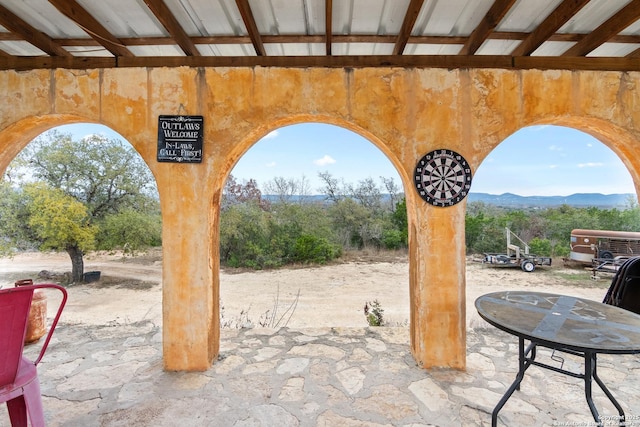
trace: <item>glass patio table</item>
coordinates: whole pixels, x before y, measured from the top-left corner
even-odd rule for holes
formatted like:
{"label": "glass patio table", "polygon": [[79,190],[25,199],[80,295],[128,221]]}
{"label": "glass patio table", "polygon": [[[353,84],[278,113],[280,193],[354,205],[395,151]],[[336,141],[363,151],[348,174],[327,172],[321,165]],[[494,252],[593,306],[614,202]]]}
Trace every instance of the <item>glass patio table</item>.
{"label": "glass patio table", "polygon": [[[519,341],[519,367],[516,378],[492,412],[492,426],[496,427],[498,413],[521,383],[526,370],[533,365],[578,378],[584,379],[586,400],[596,424],[600,426],[604,423],[592,399],[592,382],[595,381],[618,411],[618,425],[625,425],[625,415],[623,409],[597,374],[597,354],[633,354],[640,353],[640,315],[618,307],[576,297],[546,293],[521,291],[506,291],[492,293],[481,296],[474,303],[480,316],[493,326],[517,337]],[[536,361],[536,346],[544,347],[576,355],[584,358],[584,373],[577,373],[555,366]],[[525,349],[525,341],[529,341],[529,345]]]}

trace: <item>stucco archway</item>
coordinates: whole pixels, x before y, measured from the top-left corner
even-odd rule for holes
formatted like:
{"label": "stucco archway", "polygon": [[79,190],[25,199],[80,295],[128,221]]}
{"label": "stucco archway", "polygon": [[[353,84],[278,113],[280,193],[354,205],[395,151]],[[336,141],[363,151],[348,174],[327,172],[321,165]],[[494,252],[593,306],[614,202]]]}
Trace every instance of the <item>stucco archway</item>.
{"label": "stucco archway", "polygon": [[[24,233],[33,237],[21,242],[23,232],[16,234],[8,228],[9,251],[15,251],[14,247],[32,249],[38,245],[68,254],[73,272],[67,279],[77,283],[87,279],[86,263],[89,247],[93,250],[104,249],[114,235],[110,231],[105,234],[103,225],[124,212],[125,207],[142,206],[139,202],[144,199],[146,219],[154,218],[151,210],[157,202],[155,180],[147,164],[131,144],[113,129],[99,123],[89,123],[83,117],[72,116],[49,115],[40,117],[28,117],[0,132],[0,138],[6,138],[8,149],[0,153],[0,176],[7,179],[7,196],[24,198],[34,178],[48,189],[42,194],[49,194],[52,187],[58,183],[64,187],[67,199],[70,190],[78,200],[83,212],[72,220],[76,229],[69,235],[67,226],[57,226],[63,224],[65,215],[74,215],[73,208],[58,213],[48,212],[43,219],[55,229],[54,237],[46,230],[29,227],[30,231]],[[25,228],[24,207],[10,205],[9,224],[19,221],[18,229]],[[133,241],[137,238],[122,228],[119,240],[126,239],[124,253],[133,253],[140,247]],[[72,166],[68,163],[58,164],[55,157],[63,154],[77,160]],[[159,242],[158,233],[161,222],[156,218],[157,227],[155,231],[147,234],[149,241]],[[134,220],[130,219],[121,227],[132,230]],[[136,192],[127,190],[126,185],[136,187]],[[10,163],[19,155],[21,162]],[[11,164],[11,170],[4,176],[4,172]],[[55,202],[62,206],[62,198]],[[61,166],[66,166],[63,174]],[[109,187],[115,184],[118,188]]]}
{"label": "stucco archway", "polygon": [[236,144],[228,154],[224,169],[220,170],[222,177],[222,185],[224,185],[230,173],[242,156],[264,137],[271,132],[284,127],[308,123],[332,125],[348,130],[364,138],[380,150],[393,166],[398,173],[402,182],[403,190],[407,192],[408,185],[413,184],[411,179],[401,166],[401,162],[394,153],[388,149],[388,143],[377,137],[369,131],[356,123],[334,117],[319,115],[314,116],[304,115],[290,115],[292,116],[278,119],[267,127],[261,127],[252,130]]}
{"label": "stucco archway", "polygon": [[[602,137],[628,166],[638,189],[640,161],[633,158],[640,138],[640,117],[636,113],[640,103],[639,72],[544,70],[398,68],[360,68],[354,69],[251,67],[154,67],[77,70],[62,69],[0,72],[0,86],[6,99],[20,100],[0,105],[0,159],[4,163],[18,151],[11,145],[29,138],[20,134],[22,121],[31,117],[37,123],[50,117],[82,117],[84,121],[105,124],[125,137],[145,160],[157,180],[163,218],[163,353],[166,370],[206,370],[219,351],[218,272],[217,208],[225,178],[242,150],[270,129],[292,120],[314,121],[318,118],[355,130],[376,144],[395,163],[406,189],[410,248],[411,350],[419,366],[466,368],[464,201],[446,209],[427,206],[411,188],[410,177],[418,159],[431,150],[445,148],[462,154],[474,170],[493,148],[517,129],[533,124],[566,124],[583,120],[582,124],[571,126]],[[202,115],[204,119],[204,162],[193,165],[156,162],[158,115]]]}
{"label": "stucco archway", "polygon": [[[233,182],[247,190],[257,187],[262,193],[258,196],[253,192],[248,196],[263,209],[250,209],[245,202],[246,193],[239,194],[229,187],[229,174],[224,188],[232,194],[218,211],[221,218],[221,263],[227,267],[252,265],[270,270],[254,287],[220,272],[223,328],[238,319],[237,313],[246,313],[249,306],[254,317],[261,313],[260,320],[274,321],[268,316],[275,311],[281,313],[290,306],[285,303],[287,297],[295,302],[295,315],[286,317],[288,326],[298,328],[306,325],[327,327],[367,325],[362,309],[366,301],[378,299],[385,309],[385,319],[394,323],[406,322],[409,309],[407,267],[403,262],[401,277],[386,275],[374,267],[371,274],[347,279],[330,272],[339,282],[318,280],[301,272],[294,284],[281,278],[290,277],[289,268],[271,270],[268,266],[291,263],[292,239],[298,238],[300,232],[322,238],[346,252],[339,262],[346,271],[357,268],[352,256],[380,256],[380,262],[399,256],[392,250],[388,252],[383,236],[368,233],[397,230],[391,218],[406,189],[402,188],[397,169],[379,147],[370,140],[344,126],[327,123],[329,118],[318,117],[312,122],[291,118],[285,125],[271,128],[248,146],[237,147],[242,156],[231,167]],[[318,176],[328,176],[335,179],[339,197],[334,199],[325,190],[327,182]],[[236,238],[250,233],[268,238],[252,240],[258,245],[248,249]],[[355,195],[354,191],[361,191],[381,205],[370,205]],[[343,218],[343,223],[331,214],[349,215],[345,207],[359,207],[351,218]],[[387,199],[385,189],[389,181],[383,182],[382,178],[392,180],[394,184],[393,195],[398,197]],[[380,229],[353,229],[353,217],[361,224],[384,227]],[[329,266],[321,266],[321,270],[312,267],[309,271],[334,270]],[[310,311],[322,314],[321,318],[307,316]],[[262,299],[277,292],[269,304]],[[296,227],[274,225],[289,222]],[[288,199],[289,194],[304,197]],[[281,303],[280,309],[274,308],[273,303]],[[310,324],[310,318],[317,319],[317,323]],[[238,220],[238,216],[254,220]],[[277,280],[279,286],[269,286]],[[373,216],[365,218],[365,211]],[[225,224],[227,218],[236,218]],[[225,216],[225,209],[232,211]]]}
{"label": "stucco archway", "polygon": [[35,138],[39,135],[57,126],[88,121],[79,116],[73,115],[57,115],[53,114],[42,116],[29,116],[21,119],[0,130],[0,140],[7,142],[0,152],[0,173],[3,173],[11,161]]}
{"label": "stucco archway", "polygon": [[[127,138],[116,129],[108,124],[95,121],[83,116],[62,114],[49,114],[38,116],[30,116],[22,119],[0,130],[0,140],[7,141],[1,151],[0,149],[0,173],[3,173],[11,161],[34,139],[43,133],[59,126],[85,123],[90,124],[102,125],[121,135],[125,140],[137,150],[136,146],[131,144]],[[147,162],[146,158],[142,157],[143,161]]]}

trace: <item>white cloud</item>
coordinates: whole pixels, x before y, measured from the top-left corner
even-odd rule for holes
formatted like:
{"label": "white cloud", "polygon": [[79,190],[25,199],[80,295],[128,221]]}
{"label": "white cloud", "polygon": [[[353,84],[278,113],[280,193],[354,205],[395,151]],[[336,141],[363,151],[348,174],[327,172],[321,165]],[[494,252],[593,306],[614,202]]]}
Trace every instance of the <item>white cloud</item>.
{"label": "white cloud", "polygon": [[555,164],[551,164],[553,165],[549,165],[550,170],[551,169],[555,169],[559,167],[559,165]]}
{"label": "white cloud", "polygon": [[276,166],[276,162],[274,161],[267,163],[264,165],[269,168],[275,167]]}
{"label": "white cloud", "polygon": [[536,131],[541,131],[551,126],[552,125],[535,125],[527,128],[527,130]]}
{"label": "white cloud", "polygon": [[101,132],[99,133],[92,133],[86,134],[82,137],[81,138],[82,141],[85,141],[91,144],[100,144],[104,142],[105,140],[109,140],[113,139],[118,140],[121,142],[126,141],[122,138],[116,137],[110,137],[106,134]]}
{"label": "white cloud", "polygon": [[273,130],[262,138],[263,139],[271,139],[277,137],[279,134],[278,130]]}
{"label": "white cloud", "polygon": [[587,163],[581,163],[577,165],[579,168],[583,168],[600,167],[604,166],[604,164],[599,162],[589,162]]}
{"label": "white cloud", "polygon": [[552,151],[564,151],[564,148],[560,146],[555,145],[551,145],[550,147],[549,145],[549,150]]}
{"label": "white cloud", "polygon": [[326,155],[325,156],[319,159],[314,160],[313,163],[318,166],[325,166],[327,165],[336,163],[336,160],[331,157],[332,156]]}

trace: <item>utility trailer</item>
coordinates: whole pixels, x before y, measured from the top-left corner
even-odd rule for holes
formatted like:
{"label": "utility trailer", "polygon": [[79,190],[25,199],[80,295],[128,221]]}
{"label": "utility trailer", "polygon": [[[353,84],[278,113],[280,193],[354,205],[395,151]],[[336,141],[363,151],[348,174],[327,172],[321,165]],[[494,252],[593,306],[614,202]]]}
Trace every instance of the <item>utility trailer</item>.
{"label": "utility trailer", "polygon": [[628,256],[617,256],[613,258],[593,258],[591,266],[589,269],[593,272],[591,278],[595,280],[598,273],[608,273],[615,274],[618,270],[629,258]]}
{"label": "utility trailer", "polygon": [[570,260],[581,262],[588,264],[595,260],[612,260],[619,257],[624,257],[626,258],[640,255],[640,232],[601,230],[595,230],[575,229],[571,231],[570,242]]}
{"label": "utility trailer", "polygon": [[597,280],[597,274],[601,272],[615,274],[623,263],[631,257],[640,256],[640,232],[624,231],[600,230],[575,229],[571,231],[570,244],[571,250],[569,258],[565,263],[577,263],[586,265],[591,264],[589,268],[592,272],[592,278]]}
{"label": "utility trailer", "polygon": [[[547,257],[537,256],[529,253],[529,246],[508,228],[505,228],[507,241],[507,249],[506,253],[485,253],[484,258],[482,262],[499,267],[520,267],[525,272],[533,272],[537,266],[550,266],[552,263],[552,257]],[[519,242],[519,244],[515,244],[511,242]]]}

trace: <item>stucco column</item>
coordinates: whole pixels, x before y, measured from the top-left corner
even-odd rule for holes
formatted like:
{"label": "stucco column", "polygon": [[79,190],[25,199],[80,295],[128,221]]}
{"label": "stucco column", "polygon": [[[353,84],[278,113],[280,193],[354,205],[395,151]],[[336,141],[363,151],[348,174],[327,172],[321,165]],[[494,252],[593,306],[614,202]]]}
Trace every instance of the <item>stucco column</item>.
{"label": "stucco column", "polygon": [[411,348],[414,358],[422,368],[445,367],[460,369],[466,369],[465,260],[464,226],[465,212],[465,202],[446,208],[432,206],[418,201],[415,213],[415,222],[410,223],[410,254],[414,261],[410,268]]}
{"label": "stucco column", "polygon": [[202,164],[164,164],[158,167],[164,171],[158,182],[163,220],[163,354],[165,370],[203,371],[209,368],[219,351],[219,287],[217,275],[218,264],[214,258],[217,252],[212,250],[212,190],[202,175],[206,175],[206,166]]}

